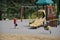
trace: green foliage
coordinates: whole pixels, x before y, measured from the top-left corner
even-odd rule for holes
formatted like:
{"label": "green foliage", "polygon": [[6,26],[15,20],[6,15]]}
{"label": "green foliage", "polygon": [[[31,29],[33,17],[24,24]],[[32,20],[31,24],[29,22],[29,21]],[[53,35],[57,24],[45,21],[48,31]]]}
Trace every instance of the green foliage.
{"label": "green foliage", "polygon": [[36,17],[37,12],[33,12],[31,18],[33,19],[37,18]]}
{"label": "green foliage", "polygon": [[57,1],[59,0],[54,0],[55,3],[59,2]]}
{"label": "green foliage", "polygon": [[[33,0],[1,0],[3,1],[0,0],[0,10],[3,12],[4,16],[3,14],[2,18],[6,17],[10,19],[13,19],[15,17],[20,18],[20,9],[21,7],[19,6],[24,5],[31,5],[35,4],[31,1]],[[7,13],[7,17],[6,15]],[[28,13],[27,15],[29,15]],[[15,14],[16,14],[16,15],[15,16]]]}
{"label": "green foliage", "polygon": [[[4,0],[6,1],[2,0],[2,3],[0,3],[1,6],[0,7],[1,9],[0,10],[3,12],[4,16],[3,14],[2,18],[5,17],[10,18],[10,19],[15,17],[19,18],[20,16],[20,11],[19,13],[20,8],[20,4],[17,3],[11,0],[10,1],[6,0]],[[7,16],[4,15],[8,14],[7,15]],[[15,16],[15,14],[16,14],[16,15]],[[18,16],[18,14],[19,14],[19,15]]]}
{"label": "green foliage", "polygon": [[[34,3],[38,0],[1,0],[3,1],[0,0],[0,10],[3,12],[4,16],[3,14],[2,18],[6,17],[10,19],[14,19],[12,18],[17,17],[19,20],[20,18],[20,11],[21,5],[25,5],[25,6],[27,5],[31,6],[36,4]],[[27,9],[27,7],[24,11],[26,12],[23,12],[23,18],[26,18],[24,19],[29,18],[36,18],[36,9],[35,8],[31,8]],[[56,4],[57,2],[57,0],[53,0],[55,1]],[[56,10],[55,11],[56,13]],[[6,16],[6,14],[7,14],[7,15]],[[41,16],[41,15],[40,14],[40,16]]]}

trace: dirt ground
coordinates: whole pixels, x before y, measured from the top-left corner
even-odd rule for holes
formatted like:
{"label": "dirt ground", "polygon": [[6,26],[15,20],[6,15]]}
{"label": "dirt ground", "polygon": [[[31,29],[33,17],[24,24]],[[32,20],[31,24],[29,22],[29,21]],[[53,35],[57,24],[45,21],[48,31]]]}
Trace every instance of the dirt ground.
{"label": "dirt ground", "polygon": [[31,35],[27,34],[1,34],[0,32],[0,40],[60,40],[60,37],[56,37],[44,35],[33,35],[29,34]]}

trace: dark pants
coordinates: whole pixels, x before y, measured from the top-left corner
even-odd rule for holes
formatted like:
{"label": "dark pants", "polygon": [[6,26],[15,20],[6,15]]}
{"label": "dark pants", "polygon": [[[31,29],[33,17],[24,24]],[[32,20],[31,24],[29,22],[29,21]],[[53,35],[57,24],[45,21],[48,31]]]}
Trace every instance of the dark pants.
{"label": "dark pants", "polygon": [[17,24],[14,25],[17,26]]}

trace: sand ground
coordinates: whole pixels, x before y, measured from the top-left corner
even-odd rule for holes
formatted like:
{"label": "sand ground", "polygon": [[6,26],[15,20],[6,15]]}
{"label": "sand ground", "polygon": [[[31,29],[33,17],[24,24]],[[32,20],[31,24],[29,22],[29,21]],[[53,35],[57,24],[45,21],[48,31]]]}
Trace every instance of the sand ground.
{"label": "sand ground", "polygon": [[[9,20],[7,21],[0,21],[0,40],[60,40],[60,25],[57,26],[59,27],[51,27],[51,29],[52,33],[50,35],[49,31],[44,30],[44,29],[45,28],[41,27],[37,29],[28,29],[31,28],[27,25],[29,25],[29,21],[27,20],[23,20],[23,22],[20,22],[20,20],[17,21],[18,25],[18,26],[16,27],[20,29],[13,29],[14,27],[13,20]],[[32,34],[33,34],[33,35],[32,36]]]}
{"label": "sand ground", "polygon": [[1,33],[3,34],[0,33],[0,40],[60,40],[60,37],[49,36],[45,35],[33,35],[29,34],[31,35],[27,34],[5,34]]}

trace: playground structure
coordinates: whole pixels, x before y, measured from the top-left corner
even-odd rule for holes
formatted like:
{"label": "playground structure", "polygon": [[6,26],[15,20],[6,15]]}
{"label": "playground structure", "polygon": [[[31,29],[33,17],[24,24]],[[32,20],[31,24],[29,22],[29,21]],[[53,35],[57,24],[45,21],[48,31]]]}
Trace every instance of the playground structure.
{"label": "playground structure", "polygon": [[[36,2],[37,5],[45,5],[46,6],[46,10],[45,11],[46,11],[46,23],[47,21],[50,21],[50,24],[51,26],[56,26],[57,27],[58,24],[59,24],[59,10],[58,13],[55,16],[53,12],[53,6],[52,5],[50,5],[50,7],[49,7],[49,11],[48,11],[48,6],[49,6],[49,4],[54,4],[54,2],[52,0],[42,0],[43,1],[39,0]],[[59,5],[59,3],[60,1],[58,1],[58,5]],[[58,6],[58,9],[59,9],[59,6]],[[49,11],[51,11],[49,12]],[[48,14],[49,13],[49,14]],[[48,20],[49,19],[49,20]]]}
{"label": "playground structure", "polygon": [[[39,0],[36,2],[37,5],[45,5],[47,7],[45,8],[45,12],[46,12],[45,16],[46,16],[46,24],[48,20],[50,23],[49,24],[50,24],[50,26],[56,26],[57,27],[58,24],[58,18],[57,18],[57,15],[54,16],[53,14],[54,14],[52,9],[54,8],[52,6],[49,7],[50,8],[50,10],[49,9],[50,13],[48,14],[48,6],[49,6],[49,4],[53,4],[53,1],[50,0],[49,3],[48,0],[46,0],[44,1],[44,0],[42,1],[42,3],[41,3],[41,0]],[[22,22],[22,12],[23,12],[23,7],[28,7],[28,6],[21,6],[21,22]],[[37,6],[37,17],[38,17],[38,6]],[[46,2],[45,2],[46,1]],[[48,2],[48,3],[47,2]],[[35,6],[36,7],[36,6]],[[41,10],[40,10],[41,11]]]}
{"label": "playground structure", "polygon": [[[47,4],[47,1],[49,0],[46,0],[46,3],[44,4],[44,1],[42,2],[39,0],[37,2],[38,5],[42,5],[40,4],[44,5],[46,4],[46,10],[45,8],[46,14],[46,22],[49,21],[50,22],[49,25],[54,27],[55,25],[57,28],[58,23],[59,24],[58,20],[59,22],[59,18],[56,18],[60,15],[56,15],[60,13],[58,13],[55,15],[54,16],[53,9],[53,5],[52,7],[53,1],[50,0]],[[49,4],[51,5],[48,5]]]}

